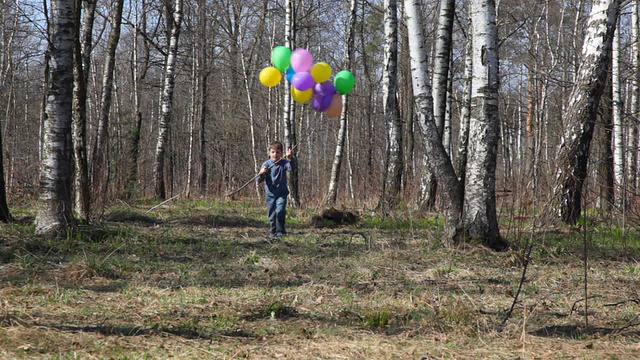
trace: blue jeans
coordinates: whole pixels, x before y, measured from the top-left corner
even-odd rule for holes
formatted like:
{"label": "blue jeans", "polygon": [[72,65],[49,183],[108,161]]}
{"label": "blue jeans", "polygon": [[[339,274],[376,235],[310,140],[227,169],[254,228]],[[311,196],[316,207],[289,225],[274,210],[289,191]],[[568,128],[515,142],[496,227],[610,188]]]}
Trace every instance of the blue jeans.
{"label": "blue jeans", "polygon": [[275,196],[272,194],[266,194],[267,207],[268,215],[270,226],[270,234],[274,235],[281,234],[283,235],[286,234],[285,226],[286,208],[287,200],[287,196]]}

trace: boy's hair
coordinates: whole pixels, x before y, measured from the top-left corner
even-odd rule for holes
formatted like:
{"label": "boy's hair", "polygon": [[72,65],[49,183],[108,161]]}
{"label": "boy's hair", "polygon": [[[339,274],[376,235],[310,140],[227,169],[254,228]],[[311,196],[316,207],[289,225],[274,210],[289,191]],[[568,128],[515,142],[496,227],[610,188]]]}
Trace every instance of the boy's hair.
{"label": "boy's hair", "polygon": [[281,152],[283,152],[283,144],[279,141],[273,141],[269,146],[269,150],[271,150],[273,149],[277,151],[278,150]]}

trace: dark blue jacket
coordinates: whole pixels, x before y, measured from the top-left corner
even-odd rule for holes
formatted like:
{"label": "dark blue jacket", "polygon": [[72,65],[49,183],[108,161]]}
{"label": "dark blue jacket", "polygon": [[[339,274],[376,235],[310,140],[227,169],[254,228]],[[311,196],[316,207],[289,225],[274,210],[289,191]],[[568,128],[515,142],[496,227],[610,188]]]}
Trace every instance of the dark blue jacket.
{"label": "dark blue jacket", "polygon": [[288,160],[282,157],[278,162],[274,164],[274,160],[270,159],[264,162],[261,167],[271,167],[266,173],[258,177],[258,182],[265,182],[265,191],[268,195],[272,195],[277,197],[288,196],[289,192],[287,181],[287,171],[291,171],[295,166],[295,162],[292,160]]}

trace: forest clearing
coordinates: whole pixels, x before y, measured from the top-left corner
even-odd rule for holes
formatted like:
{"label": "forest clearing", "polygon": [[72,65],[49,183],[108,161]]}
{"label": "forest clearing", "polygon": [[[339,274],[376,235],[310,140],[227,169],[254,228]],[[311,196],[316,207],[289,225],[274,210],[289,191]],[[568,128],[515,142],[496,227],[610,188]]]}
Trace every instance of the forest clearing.
{"label": "forest clearing", "polygon": [[[640,355],[640,0],[501,0],[137,0],[0,0],[0,251],[0,359],[368,359],[634,359]],[[339,225],[324,217],[326,211],[348,211]]]}
{"label": "forest clearing", "polygon": [[441,217],[409,211],[385,218],[361,213],[357,224],[318,228],[308,225],[312,215],[298,209],[289,210],[289,235],[281,240],[268,240],[265,208],[255,202],[211,202],[174,200],[156,208],[157,202],[143,201],[108,208],[102,223],[79,227],[77,232],[57,241],[33,235],[33,212],[15,210],[16,222],[0,227],[0,357],[8,359],[190,359],[632,359],[640,353],[639,240],[632,226],[624,238],[607,220],[594,215],[579,226],[533,232],[531,223],[516,216],[503,217],[501,232],[514,245],[506,252],[496,252],[481,246],[443,247]]}

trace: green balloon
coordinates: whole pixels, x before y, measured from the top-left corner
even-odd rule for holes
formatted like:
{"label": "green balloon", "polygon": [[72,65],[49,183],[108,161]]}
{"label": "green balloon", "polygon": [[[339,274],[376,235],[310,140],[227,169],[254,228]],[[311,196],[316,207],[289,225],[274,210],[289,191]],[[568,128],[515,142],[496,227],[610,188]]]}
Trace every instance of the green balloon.
{"label": "green balloon", "polygon": [[280,71],[284,73],[290,65],[291,54],[291,50],[287,47],[283,46],[276,46],[272,51],[271,55],[271,59],[272,65]]}
{"label": "green balloon", "polygon": [[338,93],[343,95],[349,93],[355,84],[355,80],[354,76],[351,72],[346,70],[342,70],[335,75],[334,80],[334,85]]}

